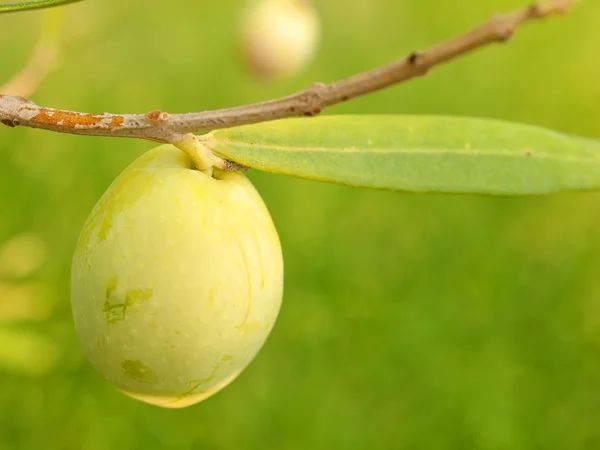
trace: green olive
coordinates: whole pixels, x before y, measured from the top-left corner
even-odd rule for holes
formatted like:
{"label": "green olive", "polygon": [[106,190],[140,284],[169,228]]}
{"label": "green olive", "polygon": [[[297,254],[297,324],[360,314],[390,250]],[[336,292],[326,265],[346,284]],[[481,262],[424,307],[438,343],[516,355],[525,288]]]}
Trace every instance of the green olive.
{"label": "green olive", "polygon": [[117,178],[95,206],[83,228],[74,254],[71,283],[73,316],[77,335],[86,355],[97,371],[119,390],[132,397],[159,406],[177,408],[195,404],[218,392],[236,378],[260,350],[273,326],[281,304],[283,289],[283,262],[280,242],[272,220],[260,196],[243,173],[218,171],[213,177],[194,169],[188,156],[173,146],[163,145],[141,156]]}

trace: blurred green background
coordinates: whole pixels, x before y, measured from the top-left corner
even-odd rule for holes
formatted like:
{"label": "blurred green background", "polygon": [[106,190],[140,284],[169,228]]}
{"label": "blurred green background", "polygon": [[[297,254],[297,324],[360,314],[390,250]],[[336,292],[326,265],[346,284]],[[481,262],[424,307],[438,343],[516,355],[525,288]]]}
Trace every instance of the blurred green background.
{"label": "blurred green background", "polygon": [[[201,404],[182,410],[163,410],[120,395],[89,366],[76,340],[68,304],[70,260],[80,228],[95,202],[120,171],[153,144],[141,141],[69,136],[36,130],[0,128],[0,450],[206,449],[600,449],[600,192],[531,198],[417,195],[361,190],[253,172],[249,173],[272,213],[283,243],[286,272],[284,304],[273,332],[255,360],[231,386]],[[144,112],[156,109],[178,112],[226,107],[292,93],[315,81],[331,81],[386,62],[459,33],[497,12],[525,5],[524,0],[316,0],[324,27],[317,57],[301,75],[273,85],[254,80],[241,66],[235,50],[236,21],[244,3],[235,0],[193,1],[89,0],[66,8],[65,47],[61,67],[45,80],[32,99],[41,104],[91,112]],[[432,71],[427,77],[335,107],[325,113],[406,113],[463,115],[504,118],[600,139],[600,2],[586,1],[567,17],[525,27],[510,44],[494,46]],[[7,79],[28,60],[43,12],[0,15],[1,80]]]}

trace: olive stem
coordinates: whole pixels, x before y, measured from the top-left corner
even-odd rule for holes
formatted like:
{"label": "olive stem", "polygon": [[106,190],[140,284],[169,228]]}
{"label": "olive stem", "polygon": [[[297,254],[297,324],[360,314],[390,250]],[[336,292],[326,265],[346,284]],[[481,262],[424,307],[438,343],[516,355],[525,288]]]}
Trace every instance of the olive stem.
{"label": "olive stem", "polygon": [[187,133],[182,140],[173,143],[173,145],[184,152],[191,160],[194,166],[194,168],[205,173],[210,176],[212,176],[213,166],[218,166],[218,157],[215,156],[210,149],[200,142],[197,136],[190,133]]}
{"label": "olive stem", "polygon": [[519,26],[532,21],[566,13],[579,0],[550,0],[543,3],[537,3],[504,15],[499,15],[465,33],[422,52],[413,52],[408,56],[392,63],[328,84],[317,83],[306,89],[290,96],[259,103],[218,110],[183,114],[168,114],[157,110],[146,114],[93,114],[41,107],[24,98],[0,94],[0,122],[12,128],[19,125],[59,132],[82,135],[137,138],[166,143],[184,142],[187,133],[225,128],[298,116],[315,116],[325,108],[425,75],[429,69],[490,44],[509,40]]}

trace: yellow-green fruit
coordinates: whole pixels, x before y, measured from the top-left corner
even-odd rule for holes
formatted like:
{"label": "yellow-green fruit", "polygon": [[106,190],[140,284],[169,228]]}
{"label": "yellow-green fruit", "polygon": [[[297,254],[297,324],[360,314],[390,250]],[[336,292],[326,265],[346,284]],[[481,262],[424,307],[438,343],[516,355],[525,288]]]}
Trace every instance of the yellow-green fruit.
{"label": "yellow-green fruit", "polygon": [[142,401],[165,407],[183,407],[199,402],[225,387],[247,366],[262,346],[276,319],[281,303],[283,287],[283,264],[280,242],[270,216],[261,198],[248,179],[241,173],[221,173],[212,177],[192,168],[191,160],[182,152],[166,144],[150,151],[138,159],[118,177],[96,205],[84,226],[76,248],[72,269],[72,308],[76,330],[84,351],[95,368],[119,390]]}

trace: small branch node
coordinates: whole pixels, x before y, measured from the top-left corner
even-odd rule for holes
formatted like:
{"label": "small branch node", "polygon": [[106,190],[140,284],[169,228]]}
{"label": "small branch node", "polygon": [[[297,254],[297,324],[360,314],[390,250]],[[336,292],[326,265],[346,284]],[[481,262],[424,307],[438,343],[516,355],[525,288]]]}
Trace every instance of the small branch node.
{"label": "small branch node", "polygon": [[407,62],[414,68],[415,72],[415,76],[422,76],[426,75],[429,69],[426,63],[424,54],[420,52],[415,51],[410,54],[407,58]]}
{"label": "small branch node", "polygon": [[417,67],[418,66],[420,65],[420,56],[418,52],[412,52],[408,57],[407,59],[410,64]]}
{"label": "small branch node", "polygon": [[533,3],[529,7],[527,15],[530,18],[535,18],[539,17],[542,13],[540,6],[537,2]]}
{"label": "small branch node", "polygon": [[169,118],[170,117],[168,113],[160,111],[161,110],[157,110],[149,112],[146,115],[147,120],[152,123],[166,122]]}
{"label": "small branch node", "polygon": [[18,120],[10,119],[2,119],[0,122],[1,123],[9,127],[13,128],[21,124],[19,122]]}

